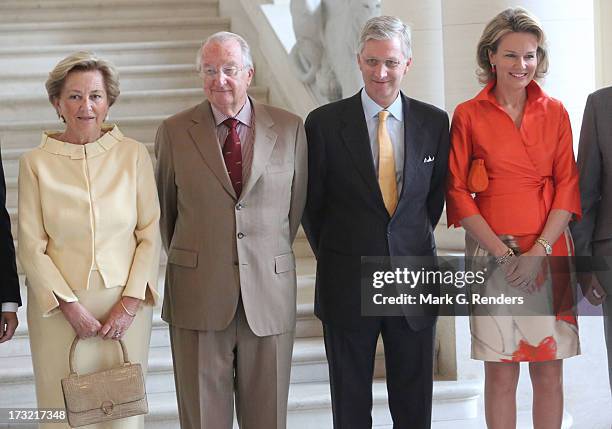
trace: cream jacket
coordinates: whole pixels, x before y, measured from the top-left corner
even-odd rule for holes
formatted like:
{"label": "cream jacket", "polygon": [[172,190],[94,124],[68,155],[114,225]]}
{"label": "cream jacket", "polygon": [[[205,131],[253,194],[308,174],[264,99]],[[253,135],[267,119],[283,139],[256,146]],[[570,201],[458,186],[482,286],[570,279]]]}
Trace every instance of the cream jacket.
{"label": "cream jacket", "polygon": [[27,153],[20,159],[19,174],[19,243],[18,256],[26,275],[26,283],[36,295],[44,315],[50,315],[58,306],[57,297],[69,302],[78,301],[73,291],[88,288],[90,271],[97,268],[107,288],[124,286],[123,295],[145,300],[150,304],[156,304],[158,296],[156,290],[160,248],[159,227],[160,212],[151,160],[145,146],[124,136],[116,126],[111,126],[101,138],[94,142],[83,145],[65,143],[52,138],[53,132],[44,132],[39,147]]}

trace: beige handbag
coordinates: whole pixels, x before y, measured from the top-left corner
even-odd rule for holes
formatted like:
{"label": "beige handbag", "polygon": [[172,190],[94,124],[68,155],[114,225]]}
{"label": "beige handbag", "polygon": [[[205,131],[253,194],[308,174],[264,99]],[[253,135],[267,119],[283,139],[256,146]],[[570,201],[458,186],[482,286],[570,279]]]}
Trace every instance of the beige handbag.
{"label": "beige handbag", "polygon": [[149,413],[143,374],[140,364],[133,364],[129,362],[127,350],[122,340],[118,340],[123,352],[123,363],[115,368],[93,373],[81,375],[77,374],[74,368],[74,353],[79,340],[76,336],[71,347],[69,356],[70,376],[61,380],[68,421],[71,427],[76,427]]}

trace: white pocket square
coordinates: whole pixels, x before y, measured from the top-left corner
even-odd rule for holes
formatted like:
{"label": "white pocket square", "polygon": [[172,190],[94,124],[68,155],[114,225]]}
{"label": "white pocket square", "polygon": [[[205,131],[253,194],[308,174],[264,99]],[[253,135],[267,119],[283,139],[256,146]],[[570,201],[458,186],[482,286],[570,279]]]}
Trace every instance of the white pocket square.
{"label": "white pocket square", "polygon": [[429,163],[434,161],[435,160],[435,156],[428,156],[424,158],[423,163]]}

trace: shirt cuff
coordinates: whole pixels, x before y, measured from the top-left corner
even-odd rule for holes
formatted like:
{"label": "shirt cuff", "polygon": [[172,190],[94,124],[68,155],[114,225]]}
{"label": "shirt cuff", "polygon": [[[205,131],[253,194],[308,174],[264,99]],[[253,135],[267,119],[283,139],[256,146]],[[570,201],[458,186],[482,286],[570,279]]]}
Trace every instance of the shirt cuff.
{"label": "shirt cuff", "polygon": [[18,303],[14,302],[3,302],[1,308],[1,312],[17,312],[18,308]]}

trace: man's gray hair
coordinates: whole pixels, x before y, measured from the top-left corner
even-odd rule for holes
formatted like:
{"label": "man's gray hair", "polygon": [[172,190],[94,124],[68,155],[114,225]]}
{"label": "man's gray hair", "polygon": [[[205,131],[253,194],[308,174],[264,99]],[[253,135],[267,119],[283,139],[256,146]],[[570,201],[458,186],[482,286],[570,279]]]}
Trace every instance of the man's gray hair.
{"label": "man's gray hair", "polygon": [[411,37],[410,27],[399,19],[395,17],[382,15],[372,18],[367,21],[361,33],[358,48],[358,53],[362,52],[366,42],[369,40],[389,40],[396,37],[400,40],[402,47],[402,52],[407,60],[412,58]]}
{"label": "man's gray hair", "polygon": [[196,69],[200,74],[202,71],[202,51],[207,44],[212,42],[221,43],[229,40],[233,40],[239,43],[242,55],[243,66],[247,68],[253,69],[253,62],[249,46],[243,37],[237,34],[225,31],[221,31],[213,34],[206,39],[202,44],[198,52],[196,60]]}

